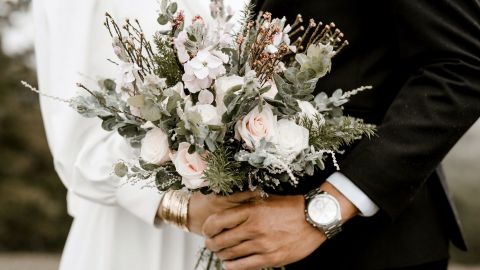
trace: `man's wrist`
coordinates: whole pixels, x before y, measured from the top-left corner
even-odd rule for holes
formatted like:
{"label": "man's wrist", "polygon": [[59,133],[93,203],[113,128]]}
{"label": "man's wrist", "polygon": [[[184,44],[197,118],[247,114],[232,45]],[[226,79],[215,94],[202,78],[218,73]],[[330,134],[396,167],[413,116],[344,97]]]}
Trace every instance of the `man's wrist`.
{"label": "man's wrist", "polygon": [[357,207],[346,197],[331,184],[328,182],[323,183],[320,187],[321,190],[326,192],[332,196],[337,200],[340,205],[342,224],[359,214],[359,211]]}
{"label": "man's wrist", "polygon": [[354,204],[359,211],[359,215],[365,217],[370,217],[374,215],[379,211],[379,207],[359,188],[347,177],[340,172],[335,172],[327,178],[327,182],[328,182],[332,185],[350,201]]}

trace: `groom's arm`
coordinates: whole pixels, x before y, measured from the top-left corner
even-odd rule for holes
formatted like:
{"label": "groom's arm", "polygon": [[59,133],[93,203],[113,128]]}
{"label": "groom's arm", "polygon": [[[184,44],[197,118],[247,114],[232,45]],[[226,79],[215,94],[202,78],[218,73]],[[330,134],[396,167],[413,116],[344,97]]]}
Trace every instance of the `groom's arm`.
{"label": "groom's arm", "polygon": [[[412,200],[422,185],[457,141],[480,116],[480,7],[475,0],[444,0],[430,1],[390,0],[390,8],[396,23],[396,28],[390,30],[397,32],[403,68],[409,68],[410,74],[378,127],[378,137],[362,140],[345,158],[341,164],[342,172],[375,203],[393,219],[397,218]],[[292,250],[296,252],[297,260],[307,256],[311,251],[311,245],[320,245],[324,241],[315,230],[305,224],[303,210],[303,198],[292,196],[270,198],[261,204],[250,205],[210,217],[204,226],[207,237],[207,246],[227,259],[228,269],[257,269],[263,267],[284,265],[292,259]],[[355,209],[349,200],[344,200],[346,207],[351,210]],[[292,226],[298,237],[287,237]],[[327,181],[323,187],[333,188]],[[336,193],[341,199],[342,193]],[[298,251],[303,251],[301,257]]]}
{"label": "groom's arm", "polygon": [[393,219],[399,216],[448,152],[480,115],[480,9],[478,2],[446,0],[438,1],[420,1],[399,0],[390,2],[397,28],[392,30],[397,32],[403,67],[409,69],[411,75],[404,85],[388,110],[382,123],[378,127],[378,135],[370,139],[364,139],[346,157],[340,166],[344,174],[384,211]]}

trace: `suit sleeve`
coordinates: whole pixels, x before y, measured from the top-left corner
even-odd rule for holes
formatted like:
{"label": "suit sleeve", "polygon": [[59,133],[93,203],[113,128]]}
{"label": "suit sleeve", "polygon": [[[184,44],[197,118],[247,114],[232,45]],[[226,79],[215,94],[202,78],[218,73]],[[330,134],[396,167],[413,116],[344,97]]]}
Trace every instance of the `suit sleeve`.
{"label": "suit sleeve", "polygon": [[341,164],[342,172],[386,213],[393,219],[397,218],[413,199],[415,195],[452,147],[480,116],[480,9],[478,1],[470,0],[421,0],[417,1],[397,0],[389,4],[394,17],[396,28],[391,30],[398,34],[399,49],[402,65],[410,70],[410,74],[387,111],[382,122],[378,127],[377,136],[371,139],[364,139],[347,154]]}

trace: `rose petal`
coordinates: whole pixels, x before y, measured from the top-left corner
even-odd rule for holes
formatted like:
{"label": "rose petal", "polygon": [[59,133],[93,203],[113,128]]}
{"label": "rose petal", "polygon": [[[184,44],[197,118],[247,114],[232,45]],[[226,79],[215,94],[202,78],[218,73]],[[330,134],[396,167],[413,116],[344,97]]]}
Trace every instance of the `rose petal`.
{"label": "rose petal", "polygon": [[201,90],[199,94],[198,99],[201,104],[212,104],[214,100],[214,96],[213,93],[208,90]]}

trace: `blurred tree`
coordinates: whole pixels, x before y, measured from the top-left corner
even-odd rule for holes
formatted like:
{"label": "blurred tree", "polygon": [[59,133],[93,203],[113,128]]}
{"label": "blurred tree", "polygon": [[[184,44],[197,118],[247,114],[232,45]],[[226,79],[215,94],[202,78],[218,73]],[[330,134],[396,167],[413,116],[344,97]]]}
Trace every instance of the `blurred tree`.
{"label": "blurred tree", "polygon": [[[20,84],[20,80],[25,80],[35,84],[36,80],[35,71],[28,67],[24,61],[33,51],[27,51],[23,54],[14,57],[6,56],[0,49],[0,198],[0,251],[23,251],[27,250],[58,251],[63,247],[71,220],[67,214],[65,203],[66,191],[53,168],[53,163],[46,140],[39,108],[38,98],[35,94],[25,90]],[[0,9],[8,7],[8,11],[18,10],[24,7],[27,1],[19,1],[8,4],[3,3]],[[0,15],[0,28],[8,23],[8,13],[3,11]]]}

